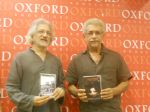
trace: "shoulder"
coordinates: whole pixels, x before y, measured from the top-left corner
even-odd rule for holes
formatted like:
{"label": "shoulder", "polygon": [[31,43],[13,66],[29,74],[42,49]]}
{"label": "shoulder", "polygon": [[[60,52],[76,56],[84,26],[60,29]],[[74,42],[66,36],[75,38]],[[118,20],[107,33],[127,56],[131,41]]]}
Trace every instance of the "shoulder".
{"label": "shoulder", "polygon": [[118,61],[116,60],[121,61],[123,60],[123,56],[118,52],[111,49],[105,48],[104,48],[103,52],[105,57],[106,57],[110,60],[115,60]]}
{"label": "shoulder", "polygon": [[31,57],[33,59],[31,56],[31,52],[30,54],[29,49],[22,51],[16,53],[12,58],[11,64],[12,63],[17,63],[28,62],[26,61],[31,60]]}
{"label": "shoulder", "polygon": [[81,52],[77,54],[72,57],[72,60],[75,60],[73,61],[77,60],[77,61],[83,58],[84,58],[84,57],[86,53],[87,52]]}
{"label": "shoulder", "polygon": [[15,55],[15,59],[16,59],[29,58],[29,56],[31,53],[32,52],[28,49],[20,52],[19,52]]}
{"label": "shoulder", "polygon": [[105,48],[104,51],[106,54],[117,57],[120,57],[122,55],[120,53],[111,49]]}

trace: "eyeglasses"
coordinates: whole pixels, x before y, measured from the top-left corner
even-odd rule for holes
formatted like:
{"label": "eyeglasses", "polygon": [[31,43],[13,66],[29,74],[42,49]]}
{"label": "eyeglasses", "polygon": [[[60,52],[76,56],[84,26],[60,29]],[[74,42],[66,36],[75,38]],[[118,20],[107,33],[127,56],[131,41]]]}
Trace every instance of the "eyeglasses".
{"label": "eyeglasses", "polygon": [[103,35],[104,32],[96,31],[90,31],[86,33],[87,36],[91,36],[96,35],[94,36],[99,36]]}
{"label": "eyeglasses", "polygon": [[45,33],[49,36],[52,36],[52,32],[43,30],[40,30],[36,32],[39,33],[37,34],[44,35]]}

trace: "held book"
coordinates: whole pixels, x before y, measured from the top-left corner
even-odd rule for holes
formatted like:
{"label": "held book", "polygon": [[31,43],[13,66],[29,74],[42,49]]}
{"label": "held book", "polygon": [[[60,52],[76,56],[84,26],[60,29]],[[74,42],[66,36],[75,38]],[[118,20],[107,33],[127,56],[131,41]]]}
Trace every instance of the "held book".
{"label": "held book", "polygon": [[43,96],[52,95],[52,94],[56,88],[56,74],[50,74],[44,73],[40,73],[40,95]]}
{"label": "held book", "polygon": [[83,88],[85,89],[87,97],[88,97],[88,100],[95,100],[100,99],[100,92],[102,88],[101,75],[94,75],[90,76],[83,76]]}

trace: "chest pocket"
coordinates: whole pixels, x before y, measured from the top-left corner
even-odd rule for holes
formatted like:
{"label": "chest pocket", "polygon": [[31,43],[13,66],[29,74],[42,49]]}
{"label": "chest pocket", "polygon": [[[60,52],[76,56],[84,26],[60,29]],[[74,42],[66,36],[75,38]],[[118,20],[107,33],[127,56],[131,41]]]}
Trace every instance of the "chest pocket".
{"label": "chest pocket", "polygon": [[114,67],[106,67],[104,68],[103,69],[102,78],[103,86],[108,87],[114,87],[117,83],[117,69]]}
{"label": "chest pocket", "polygon": [[103,70],[104,77],[110,80],[112,79],[116,79],[117,77],[117,69],[114,67],[105,67]]}

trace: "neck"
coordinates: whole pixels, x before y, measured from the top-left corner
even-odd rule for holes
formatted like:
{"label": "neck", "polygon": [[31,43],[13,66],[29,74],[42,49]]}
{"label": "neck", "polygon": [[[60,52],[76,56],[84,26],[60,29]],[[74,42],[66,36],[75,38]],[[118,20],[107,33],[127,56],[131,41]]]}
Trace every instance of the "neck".
{"label": "neck", "polygon": [[92,53],[96,54],[100,54],[101,50],[101,47],[97,47],[99,48],[88,48],[89,52]]}
{"label": "neck", "polygon": [[32,50],[36,52],[36,53],[45,54],[47,52],[47,48],[43,47],[38,47],[33,45],[32,48]]}
{"label": "neck", "polygon": [[93,61],[97,64],[98,64],[101,59],[100,50],[101,49],[89,49],[89,53]]}
{"label": "neck", "polygon": [[47,50],[46,48],[41,48],[34,46],[32,46],[32,50],[43,60],[41,61],[44,61],[46,56]]}

